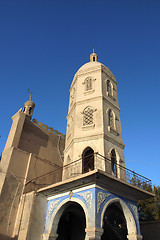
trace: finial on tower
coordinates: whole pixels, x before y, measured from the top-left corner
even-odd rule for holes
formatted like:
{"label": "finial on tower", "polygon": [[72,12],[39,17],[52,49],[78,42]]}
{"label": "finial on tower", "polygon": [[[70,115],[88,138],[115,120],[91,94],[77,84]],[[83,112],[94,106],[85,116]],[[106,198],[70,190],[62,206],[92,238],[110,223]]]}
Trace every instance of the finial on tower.
{"label": "finial on tower", "polygon": [[98,56],[95,52],[94,50],[94,46],[93,48],[93,52],[90,56],[90,62],[97,62]]}
{"label": "finial on tower", "polygon": [[31,100],[31,96],[32,92],[31,94],[30,89],[28,89],[29,97],[30,102]]}
{"label": "finial on tower", "polygon": [[35,103],[31,100],[31,94],[30,89],[28,89],[29,97],[29,101],[25,102],[23,111],[28,117],[29,115],[30,120],[32,117],[33,111],[35,107]]}

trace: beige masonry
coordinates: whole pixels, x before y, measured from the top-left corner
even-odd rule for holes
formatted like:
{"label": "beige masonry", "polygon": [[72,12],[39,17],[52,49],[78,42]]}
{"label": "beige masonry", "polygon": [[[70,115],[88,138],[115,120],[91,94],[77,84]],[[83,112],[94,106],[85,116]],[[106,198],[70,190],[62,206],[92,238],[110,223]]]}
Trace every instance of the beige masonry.
{"label": "beige masonry", "polygon": [[[70,90],[70,97],[68,114],[67,119],[67,130],[64,155],[64,165],[71,163],[81,158],[84,150],[88,147],[92,148],[95,154],[97,152],[103,156],[110,159],[111,155],[111,150],[115,148],[116,156],[116,162],[125,167],[124,158],[124,146],[122,136],[120,118],[120,112],[117,93],[117,83],[115,77],[107,67],[97,61],[97,56],[95,52],[90,55],[90,61],[82,66],[75,75]],[[82,161],[76,163],[77,167],[71,167],[69,171],[68,170],[63,172],[63,179],[69,178],[75,175],[82,173]],[[95,159],[94,168],[96,168],[105,171],[110,171],[110,167],[101,160],[99,161]],[[87,115],[86,119],[84,115],[87,111]],[[112,116],[109,116],[110,112]]]}
{"label": "beige masonry", "polygon": [[[60,171],[56,174],[49,174],[50,172],[54,172],[58,169],[61,169],[63,162],[63,155],[65,136],[57,131],[35,120],[31,121],[33,111],[35,104],[30,100],[24,104],[24,110],[20,109],[12,118],[13,122],[2,156],[0,163],[0,239],[13,239],[10,237],[19,237],[18,240],[25,239],[40,239],[38,238],[31,238],[35,235],[30,236],[28,231],[33,233],[32,229],[33,223],[30,227],[31,218],[33,222],[32,213],[32,203],[36,200],[36,208],[42,203],[36,199],[40,199],[40,197],[34,197],[34,193],[26,196],[24,201],[24,193],[35,191],[43,186],[49,185],[62,179],[62,175]],[[22,214],[25,221],[21,231],[20,230]],[[37,219],[44,222],[44,219]],[[24,206],[26,207],[26,211],[24,212]],[[34,215],[38,214],[38,210]],[[38,221],[36,220],[34,224]]]}
{"label": "beige masonry", "polygon": [[[71,224],[73,232],[69,226],[69,228],[58,230],[61,219],[65,213],[84,214],[84,218],[80,218],[84,222],[83,239],[88,240],[100,240],[105,235],[104,218],[108,208],[111,210],[110,206],[118,208],[123,212],[125,218],[127,230],[126,236],[128,240],[141,240],[136,202],[140,199],[144,199],[155,196],[135,184],[127,181],[124,157],[124,147],[121,128],[116,79],[109,69],[97,61],[98,57],[94,50],[90,57],[90,62],[83,65],[76,73],[73,80],[70,91],[70,97],[68,114],[67,119],[67,132],[66,137],[61,133],[35,119],[31,120],[35,104],[30,100],[25,103],[23,113],[21,108],[12,118],[13,122],[8,138],[0,163],[0,239],[7,240],[48,240],[59,239],[62,232],[72,234],[74,240],[83,233],[80,231],[75,232],[75,225]],[[50,216],[50,200],[56,200],[58,198],[58,203]],[[96,210],[101,204],[102,212]],[[77,193],[85,193],[90,192],[89,195],[78,194]],[[63,160],[63,150],[64,152],[64,163]]]}

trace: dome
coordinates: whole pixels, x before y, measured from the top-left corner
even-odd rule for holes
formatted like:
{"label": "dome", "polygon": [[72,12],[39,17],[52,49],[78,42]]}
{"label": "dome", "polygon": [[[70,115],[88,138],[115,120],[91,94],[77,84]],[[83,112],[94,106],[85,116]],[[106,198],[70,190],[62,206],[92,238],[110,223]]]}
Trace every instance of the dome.
{"label": "dome", "polygon": [[35,107],[35,103],[33,101],[29,100],[25,102],[24,106],[30,106],[34,108]]}
{"label": "dome", "polygon": [[107,73],[108,74],[115,79],[115,77],[108,67],[107,67],[103,64],[99,62],[89,62],[81,66],[75,75],[80,74],[82,72],[90,71],[91,70],[92,72],[93,68],[99,69],[97,68],[105,70]]}
{"label": "dome", "polygon": [[112,78],[116,81],[116,78],[115,77],[108,67],[107,67],[103,64],[97,61],[98,57],[98,56],[94,51],[93,49],[93,53],[90,56],[90,62],[88,62],[81,66],[79,69],[76,73],[74,77],[74,80],[77,76],[77,75],[88,72],[92,72],[90,71],[97,69],[95,70],[100,69],[104,71]]}
{"label": "dome", "polygon": [[84,70],[95,67],[99,67],[104,66],[102,63],[98,62],[89,62],[81,66],[77,72],[82,71],[80,70]]}

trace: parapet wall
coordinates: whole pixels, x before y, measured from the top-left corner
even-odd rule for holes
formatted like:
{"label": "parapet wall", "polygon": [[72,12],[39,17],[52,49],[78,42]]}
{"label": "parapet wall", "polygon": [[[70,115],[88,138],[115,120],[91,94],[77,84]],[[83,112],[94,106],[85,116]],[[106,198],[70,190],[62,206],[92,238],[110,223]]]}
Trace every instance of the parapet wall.
{"label": "parapet wall", "polygon": [[[19,229],[19,221],[20,221],[18,213],[19,212],[21,199],[24,193],[34,191],[42,187],[61,181],[62,177],[62,171],[59,172],[63,165],[63,154],[65,143],[65,136],[61,133],[36,120],[31,121],[23,112],[19,111],[12,117],[13,122],[2,157],[0,164],[0,213],[0,239],[7,237],[7,239],[11,239],[14,234],[16,240],[15,224],[17,221],[17,229]],[[56,173],[58,168],[58,174],[54,174]]]}
{"label": "parapet wall", "polygon": [[49,131],[49,133],[53,133],[54,135],[54,133],[61,136],[63,138],[65,138],[65,134],[64,136],[63,133],[60,132],[56,130],[55,131],[52,127],[48,127],[48,125],[44,124],[41,122],[39,122],[35,119],[31,120],[42,129],[47,130],[45,131]]}
{"label": "parapet wall", "polygon": [[40,158],[45,159],[59,166],[62,166],[63,162],[63,154],[65,143],[65,136],[61,133],[48,126],[43,124],[44,123],[39,122],[35,119],[33,119],[33,121],[26,119],[23,127],[20,139],[18,146],[18,148],[24,151],[35,154],[36,156]]}

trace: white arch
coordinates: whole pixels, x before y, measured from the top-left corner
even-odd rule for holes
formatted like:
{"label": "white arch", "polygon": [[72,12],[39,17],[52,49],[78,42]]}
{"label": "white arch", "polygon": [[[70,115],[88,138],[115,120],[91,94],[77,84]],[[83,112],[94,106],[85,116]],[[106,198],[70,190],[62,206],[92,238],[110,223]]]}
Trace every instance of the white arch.
{"label": "white arch", "polygon": [[113,203],[118,202],[119,202],[122,208],[124,216],[125,216],[127,226],[128,234],[128,235],[137,234],[138,234],[136,223],[132,213],[131,212],[129,208],[124,201],[123,201],[119,198],[112,198],[114,199],[110,199],[105,205],[101,214],[101,228],[103,228],[103,222],[104,214],[108,206]]}
{"label": "white arch", "polygon": [[49,238],[50,234],[51,234],[55,235],[57,231],[59,221],[66,207],[69,206],[69,203],[73,203],[75,202],[79,204],[82,208],[84,210],[86,221],[86,229],[89,225],[89,215],[86,207],[84,203],[80,200],[76,198],[71,198],[73,199],[66,199],[59,204],[54,211],[51,218],[50,223],[48,234],[47,234]]}

